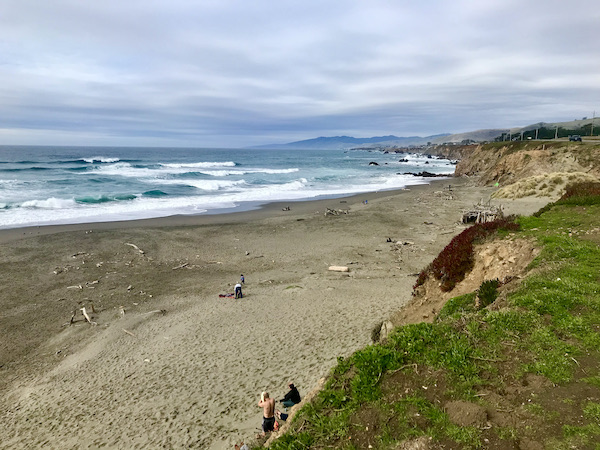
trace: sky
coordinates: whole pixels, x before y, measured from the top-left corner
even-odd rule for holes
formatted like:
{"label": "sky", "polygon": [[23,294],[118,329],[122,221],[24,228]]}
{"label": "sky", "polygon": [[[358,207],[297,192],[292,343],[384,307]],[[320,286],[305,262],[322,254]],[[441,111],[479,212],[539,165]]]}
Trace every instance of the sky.
{"label": "sky", "polygon": [[322,136],[419,136],[521,126],[539,122],[567,121],[600,114],[600,10],[595,0],[424,0],[268,0],[0,0],[0,144],[34,145],[97,145],[215,147],[237,147],[290,142]]}

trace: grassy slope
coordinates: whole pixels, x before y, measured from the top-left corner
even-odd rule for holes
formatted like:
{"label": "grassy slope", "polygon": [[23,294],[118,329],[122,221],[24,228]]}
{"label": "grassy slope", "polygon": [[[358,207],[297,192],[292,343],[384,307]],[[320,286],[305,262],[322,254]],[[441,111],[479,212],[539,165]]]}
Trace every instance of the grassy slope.
{"label": "grassy slope", "polygon": [[476,311],[473,306],[474,293],[449,301],[436,323],[411,325],[398,328],[384,345],[371,345],[344,359],[340,358],[323,390],[295,416],[290,432],[273,443],[271,449],[337,448],[342,449],[392,449],[404,440],[427,441],[430,448],[503,448],[600,449],[600,196],[572,198],[548,208],[538,217],[519,218],[521,228],[515,235],[536,239],[543,250],[532,264],[533,269],[517,290],[488,308]]}

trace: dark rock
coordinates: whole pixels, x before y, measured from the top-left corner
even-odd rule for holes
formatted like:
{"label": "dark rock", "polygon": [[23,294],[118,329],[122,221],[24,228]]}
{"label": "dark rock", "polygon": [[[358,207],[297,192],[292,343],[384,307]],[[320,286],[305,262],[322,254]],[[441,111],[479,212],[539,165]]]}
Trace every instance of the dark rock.
{"label": "dark rock", "polygon": [[404,175],[409,175],[425,177],[447,177],[450,175],[446,174],[435,174],[425,171],[424,171],[417,173],[405,172]]}

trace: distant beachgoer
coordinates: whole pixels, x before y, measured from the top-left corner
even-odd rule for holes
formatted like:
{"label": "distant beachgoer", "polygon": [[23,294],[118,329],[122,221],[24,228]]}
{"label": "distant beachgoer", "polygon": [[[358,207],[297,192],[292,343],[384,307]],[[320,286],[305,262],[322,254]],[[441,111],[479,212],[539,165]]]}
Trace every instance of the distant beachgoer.
{"label": "distant beachgoer", "polygon": [[288,385],[288,386],[290,390],[289,391],[280,402],[281,403],[286,407],[290,407],[298,403],[300,403],[301,399],[299,392],[292,382],[291,381]]}
{"label": "distant beachgoer", "polygon": [[262,392],[261,397],[258,403],[258,406],[263,408],[263,420],[262,424],[263,436],[268,432],[274,431],[275,419],[275,403],[274,399],[270,398],[268,392]]}
{"label": "distant beachgoer", "polygon": [[243,274],[242,273],[240,277],[241,284],[245,284],[245,279]]}
{"label": "distant beachgoer", "polygon": [[243,442],[242,442],[238,445],[239,444],[235,444],[235,449],[238,450],[249,450],[249,449],[248,445]]}
{"label": "distant beachgoer", "polygon": [[242,291],[242,287],[240,283],[237,283],[235,286],[234,293],[235,291],[235,297],[236,299],[241,298],[243,298]]}

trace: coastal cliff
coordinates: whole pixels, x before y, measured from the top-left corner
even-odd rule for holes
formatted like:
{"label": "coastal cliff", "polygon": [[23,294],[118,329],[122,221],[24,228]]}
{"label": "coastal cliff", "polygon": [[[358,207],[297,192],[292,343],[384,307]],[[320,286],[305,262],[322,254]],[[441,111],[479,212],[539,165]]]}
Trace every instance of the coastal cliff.
{"label": "coastal cliff", "polygon": [[551,173],[582,173],[600,177],[600,142],[576,143],[561,141],[544,142],[538,141],[525,142],[521,141],[508,143],[492,143],[474,146],[469,146],[472,151],[464,151],[455,171],[455,176],[478,176],[480,185],[489,185],[497,182],[501,185],[507,185],[526,178]]}

